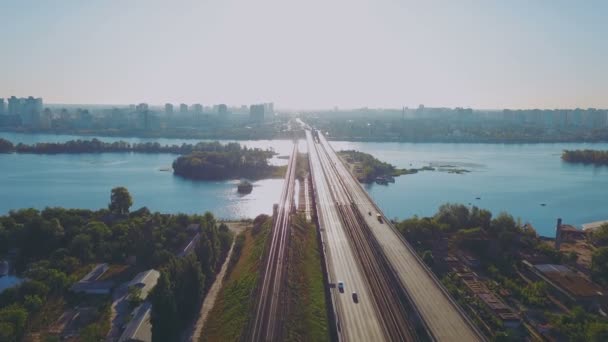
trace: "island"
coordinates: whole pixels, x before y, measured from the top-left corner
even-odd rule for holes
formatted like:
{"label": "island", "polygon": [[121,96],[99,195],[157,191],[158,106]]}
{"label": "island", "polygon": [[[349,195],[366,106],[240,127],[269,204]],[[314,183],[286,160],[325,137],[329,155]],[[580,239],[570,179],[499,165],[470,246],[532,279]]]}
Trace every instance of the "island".
{"label": "island", "polygon": [[584,150],[564,150],[561,157],[563,161],[570,163],[578,163],[598,165],[608,165],[608,151],[602,150],[596,150],[586,149]]}
{"label": "island", "polygon": [[428,166],[418,169],[400,169],[388,163],[381,161],[369,154],[353,150],[344,150],[337,153],[343,161],[348,165],[356,178],[362,183],[371,183],[375,182],[379,184],[387,184],[390,182],[394,182],[394,177],[407,174],[413,174],[419,171],[433,171],[435,168]]}
{"label": "island", "polygon": [[178,157],[172,164],[175,175],[190,179],[201,180],[221,180],[245,178],[247,179],[280,178],[284,175],[287,166],[279,166],[269,165],[268,160],[275,154],[271,150],[253,149],[242,147],[238,144],[228,144],[232,146],[221,151],[196,151],[192,153]]}
{"label": "island", "polygon": [[248,194],[252,192],[253,187],[252,183],[246,180],[242,180],[237,186],[237,189],[238,193],[243,194]]}

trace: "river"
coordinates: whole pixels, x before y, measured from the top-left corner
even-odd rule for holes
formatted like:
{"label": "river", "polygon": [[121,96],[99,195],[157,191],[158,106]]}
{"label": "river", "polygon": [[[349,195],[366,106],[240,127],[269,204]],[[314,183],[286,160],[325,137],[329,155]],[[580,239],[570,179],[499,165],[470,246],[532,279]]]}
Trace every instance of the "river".
{"label": "river", "polygon": [[[563,163],[560,158],[561,150],[587,148],[608,150],[608,144],[558,143],[553,144],[484,144],[332,142],[334,149],[356,149],[403,168],[419,167],[431,164],[456,166],[472,172],[459,174],[436,171],[425,171],[396,178],[396,182],[387,186],[373,184],[365,187],[389,218],[432,215],[443,202],[455,202],[489,209],[495,214],[505,210],[525,222],[530,222],[542,235],[553,236],[556,218],[560,217],[567,223],[579,226],[584,223],[608,218],[608,168]],[[272,212],[272,205],[280,196],[282,179],[256,180],[252,194],[241,196],[236,191],[237,181],[192,181],[173,176],[171,172],[160,170],[170,166],[176,155],[164,154],[104,153],[100,154],[71,154],[50,155],[12,154],[0,155],[0,214],[15,208],[57,206],[95,209],[108,206],[111,188],[122,185],[128,187],[134,199],[134,209],[145,206],[154,211],[196,213],[211,211],[218,217],[230,219],[249,217]],[[0,136],[15,143],[58,142],[74,139],[90,139],[94,137],[0,132]],[[239,141],[249,147],[272,148],[282,156],[291,152],[291,142],[287,140]],[[181,139],[149,139],[96,137],[104,141],[124,140],[131,142],[157,141],[162,144],[192,143],[199,140]],[[287,163],[285,159],[273,158],[272,163],[277,164]],[[300,142],[301,150],[306,151],[305,142]]]}

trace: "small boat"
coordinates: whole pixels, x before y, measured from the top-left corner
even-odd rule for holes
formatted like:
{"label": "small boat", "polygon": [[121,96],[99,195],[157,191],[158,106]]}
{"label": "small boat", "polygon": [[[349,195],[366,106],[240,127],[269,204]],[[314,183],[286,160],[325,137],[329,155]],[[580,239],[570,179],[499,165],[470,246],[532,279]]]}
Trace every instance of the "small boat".
{"label": "small boat", "polygon": [[252,188],[253,188],[252,184],[246,180],[242,180],[238,185],[237,187],[237,191],[242,194],[248,194],[252,192]]}
{"label": "small boat", "polygon": [[476,197],[476,200],[480,200],[482,198],[480,197]]}
{"label": "small boat", "polygon": [[542,203],[539,205],[543,206],[546,206],[546,203]]}

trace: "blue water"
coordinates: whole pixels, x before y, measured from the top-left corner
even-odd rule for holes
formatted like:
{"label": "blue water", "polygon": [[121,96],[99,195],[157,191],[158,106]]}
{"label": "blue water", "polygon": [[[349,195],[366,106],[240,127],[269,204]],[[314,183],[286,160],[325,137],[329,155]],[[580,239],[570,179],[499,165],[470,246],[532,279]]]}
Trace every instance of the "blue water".
{"label": "blue water", "polygon": [[388,217],[406,218],[413,215],[426,216],[433,215],[442,203],[451,202],[474,205],[491,210],[495,215],[504,210],[524,222],[530,222],[541,235],[553,236],[557,217],[561,217],[567,223],[579,226],[584,223],[608,219],[608,167],[598,167],[563,163],[560,158],[562,149],[608,149],[608,144],[563,143],[559,144],[497,144],[371,143],[333,142],[334,149],[354,149],[369,153],[400,168],[422,167],[431,163],[452,165],[472,171],[464,174],[452,174],[436,171],[423,171],[416,174],[397,177],[395,183],[388,186],[374,184],[365,187]]}
{"label": "blue water", "polygon": [[0,293],[1,293],[6,289],[16,286],[21,283],[23,279],[11,275],[7,275],[5,276],[0,276]]}
{"label": "blue water", "polygon": [[[591,148],[608,150],[608,144],[523,144],[519,145],[487,144],[375,143],[331,142],[335,149],[355,149],[372,154],[399,167],[411,168],[424,166],[432,163],[452,165],[472,171],[465,174],[452,174],[436,171],[426,171],[396,178],[396,183],[387,186],[377,185],[367,186],[367,190],[389,217],[405,218],[414,215],[425,216],[432,215],[443,202],[454,202],[475,205],[497,212],[506,211],[526,222],[530,222],[542,235],[552,235],[556,218],[561,217],[567,223],[576,225],[608,218],[608,167],[600,167],[566,164],[561,161],[560,154],[563,149]],[[198,182],[182,179],[159,169],[170,166],[176,156],[168,154],[144,154],[123,153],[119,154],[47,155],[8,154],[0,157],[0,214],[15,208],[57,206],[97,209],[108,205],[111,187],[122,185],[128,187],[134,199],[134,209],[145,205],[153,211],[199,213],[208,210],[222,218],[254,217],[261,213],[270,213],[280,194],[282,181],[278,179],[257,181],[251,194],[241,197],[236,191],[236,181],[210,182]],[[0,132],[0,137],[16,142],[30,143],[55,141],[59,142],[78,138],[89,139],[93,137],[38,134],[34,135]],[[240,142],[250,147],[272,148],[282,156],[291,152],[291,142],[286,140]],[[186,139],[166,139],[108,138],[102,137],[103,141],[125,140],[130,142],[157,141],[162,144],[178,144],[198,141]],[[274,158],[272,163],[281,164],[286,160]],[[305,151],[305,144],[300,143],[300,150]]]}

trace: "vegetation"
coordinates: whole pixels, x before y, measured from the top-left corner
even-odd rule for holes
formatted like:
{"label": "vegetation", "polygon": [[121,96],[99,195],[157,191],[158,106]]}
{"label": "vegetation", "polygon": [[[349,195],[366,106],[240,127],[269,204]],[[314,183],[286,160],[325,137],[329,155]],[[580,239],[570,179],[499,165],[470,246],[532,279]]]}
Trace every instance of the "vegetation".
{"label": "vegetation", "polygon": [[587,234],[594,245],[601,247],[604,246],[608,246],[608,223],[602,225],[596,229]]}
{"label": "vegetation", "polygon": [[[196,152],[228,152],[241,149],[238,143],[221,144],[217,141],[213,142],[200,142],[195,144],[165,145],[155,142],[130,143],[125,141],[104,142],[95,138],[88,140],[71,140],[66,142],[58,143],[47,142],[43,143],[37,143],[30,145],[20,143],[15,145],[10,141],[0,138],[0,153],[8,153],[13,152],[20,153],[49,154],[70,153],[68,154],[89,153],[133,152],[136,153],[159,153],[188,154]],[[263,151],[268,153],[272,156],[272,151]]]}
{"label": "vegetation", "polygon": [[[272,226],[272,219],[266,215],[260,215],[254,220],[252,229],[248,229],[242,233],[243,238],[237,238],[230,266],[223,286],[218,296],[202,334],[201,341],[237,341],[243,339],[243,334],[249,322],[254,303],[253,292],[259,277],[260,261],[266,245],[267,238]],[[239,241],[243,244],[238,248]]]}
{"label": "vegetation", "polygon": [[592,253],[591,272],[592,276],[594,280],[604,285],[608,285],[608,247],[601,247],[596,250]]}
{"label": "vegetation", "polygon": [[[143,208],[129,214],[125,199],[129,197],[127,189],[113,189],[113,193],[122,194],[116,203],[123,203],[115,207],[122,215],[117,215],[106,209],[96,211],[75,209],[47,208],[41,211],[30,209],[11,211],[7,216],[0,216],[0,256],[12,250],[16,252],[13,262],[19,276],[28,280],[15,287],[7,289],[0,294],[0,341],[13,341],[22,339],[28,325],[37,326],[32,320],[47,308],[47,303],[54,299],[69,296],[78,304],[82,299],[69,294],[68,288],[90,270],[91,264],[101,262],[124,263],[128,257],[135,257],[135,269],[160,268],[165,280],[170,282],[172,291],[176,293],[193,294],[189,289],[199,282],[203,292],[210,285],[229,248],[232,237],[226,226],[217,224],[212,214],[198,215],[172,215],[153,213]],[[200,224],[201,237],[194,256],[177,261],[173,255],[189,242],[193,233],[185,231],[190,223]],[[187,305],[175,304],[181,314],[186,315],[190,312]],[[199,305],[190,297],[189,305]],[[50,319],[59,317],[52,313]],[[99,328],[90,327],[91,332]],[[176,303],[184,302],[181,297]]]}
{"label": "vegetation", "polygon": [[209,180],[242,178],[257,179],[276,176],[283,176],[285,167],[272,166],[268,164],[268,159],[272,156],[272,152],[268,150],[242,148],[239,144],[228,144],[226,149],[222,151],[204,152],[198,151],[188,155],[178,157],[173,163],[174,174],[187,178]]}
{"label": "vegetation", "polygon": [[129,210],[133,203],[131,195],[125,187],[117,187],[112,189],[111,194],[111,200],[109,206],[109,210],[114,213],[119,215],[123,215],[128,214]]}
{"label": "vegetation", "polygon": [[371,183],[378,177],[394,177],[406,174],[418,173],[418,169],[398,169],[394,166],[388,163],[380,161],[373,156],[369,154],[353,150],[348,150],[344,151],[339,151],[338,155],[345,159],[348,164],[354,166],[354,174],[359,181],[363,183]]}
{"label": "vegetation", "polygon": [[188,326],[195,316],[204,297],[205,291],[204,287],[205,279],[201,266],[195,255],[189,255],[183,259],[172,258],[162,270],[157,284],[151,296],[152,306],[151,316],[153,341],[172,341],[179,340],[180,331]]}
{"label": "vegetation", "polygon": [[290,243],[290,249],[288,273],[288,296],[290,300],[287,318],[287,328],[286,341],[329,341],[329,334],[327,310],[325,299],[325,287],[321,265],[320,244],[317,238],[315,225],[306,222],[305,217],[297,216],[292,226],[293,231]]}
{"label": "vegetation", "polygon": [[565,162],[574,163],[579,163],[599,165],[608,165],[608,151],[594,150],[587,149],[585,150],[564,150],[561,157]]}
{"label": "vegetation", "polygon": [[586,341],[599,342],[608,340],[608,323],[604,320],[599,319],[598,316],[590,314],[580,307],[575,307],[569,314],[552,315],[551,322],[555,330],[557,330],[567,341]]}
{"label": "vegetation", "polygon": [[[547,260],[551,263],[562,264],[576,262],[576,253],[562,253],[538,237],[533,229],[521,224],[508,214],[502,213],[495,217],[487,210],[456,204],[443,204],[434,216],[421,218],[415,217],[395,223],[396,227],[435,271],[442,274],[442,281],[448,290],[481,328],[496,339],[503,338],[504,328],[501,321],[485,310],[486,306],[476,297],[471,295],[460,279],[452,272],[435,269],[437,260],[433,260],[431,251],[436,245],[437,241],[448,238],[448,249],[454,252],[468,251],[478,259],[480,266],[474,271],[487,280],[485,284],[496,293],[503,291],[507,293],[506,301],[514,307],[539,313],[542,317],[547,317],[546,311],[552,313],[553,332],[565,337],[565,340],[583,341],[588,340],[596,341],[605,340],[608,329],[608,322],[597,314],[587,313],[582,316],[574,310],[569,314],[564,314],[563,308],[570,304],[566,303],[556,306],[555,299],[550,296],[550,287],[547,283],[522,276],[523,266],[522,262],[523,256],[528,255]],[[608,285],[608,247],[601,247],[593,253],[591,272],[595,281]],[[597,238],[603,240],[601,231]]]}

